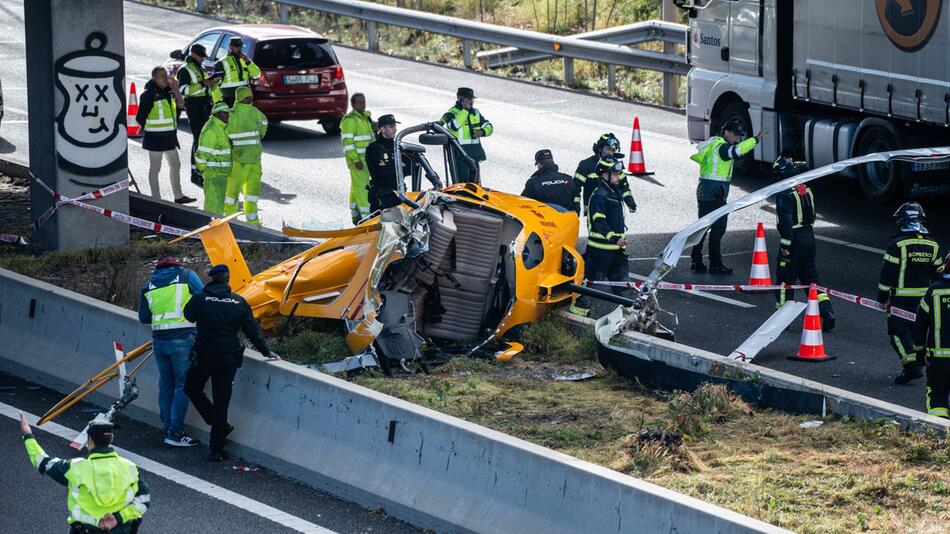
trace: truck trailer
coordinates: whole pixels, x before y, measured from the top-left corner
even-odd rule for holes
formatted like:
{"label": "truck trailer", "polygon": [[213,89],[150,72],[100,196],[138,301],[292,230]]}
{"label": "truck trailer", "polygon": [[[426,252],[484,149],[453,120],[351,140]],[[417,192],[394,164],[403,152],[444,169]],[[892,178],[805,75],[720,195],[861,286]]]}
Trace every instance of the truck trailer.
{"label": "truck trailer", "polygon": [[[692,142],[700,142],[716,134],[727,120],[739,119],[749,135],[764,129],[771,131],[739,170],[749,173],[756,162],[770,162],[781,155],[789,155],[813,168],[868,153],[950,144],[950,27],[945,0],[673,0],[688,13],[687,57],[692,68],[688,76],[688,132]],[[943,179],[950,163],[920,161],[912,163],[871,164],[841,173],[857,180],[866,197],[877,202],[950,192],[950,180]]]}

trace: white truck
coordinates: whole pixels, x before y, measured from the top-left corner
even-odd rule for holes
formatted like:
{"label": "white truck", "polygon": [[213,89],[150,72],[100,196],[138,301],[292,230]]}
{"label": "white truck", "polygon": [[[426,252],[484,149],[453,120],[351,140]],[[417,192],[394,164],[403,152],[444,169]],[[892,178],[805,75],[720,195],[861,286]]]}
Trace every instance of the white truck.
{"label": "white truck", "polygon": [[[950,144],[950,23],[945,0],[673,0],[679,7],[688,10],[689,24],[687,50],[689,64],[687,117],[690,141],[699,142],[718,132],[724,121],[735,118],[743,122],[749,135],[766,128],[770,133],[754,151],[754,161],[770,162],[780,155],[790,155],[814,168],[857,155],[896,149]],[[950,165],[937,161],[867,165],[844,175],[857,178],[866,197],[881,203],[895,198],[950,193],[950,180],[942,179]]]}

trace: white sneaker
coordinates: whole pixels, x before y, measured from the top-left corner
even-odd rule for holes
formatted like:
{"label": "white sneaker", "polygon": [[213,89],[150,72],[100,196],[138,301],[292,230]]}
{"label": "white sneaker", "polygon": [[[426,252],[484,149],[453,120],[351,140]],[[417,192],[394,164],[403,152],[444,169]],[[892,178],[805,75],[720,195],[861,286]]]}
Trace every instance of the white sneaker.
{"label": "white sneaker", "polygon": [[199,440],[191,437],[183,433],[177,434],[165,433],[164,444],[176,447],[192,447],[200,444]]}

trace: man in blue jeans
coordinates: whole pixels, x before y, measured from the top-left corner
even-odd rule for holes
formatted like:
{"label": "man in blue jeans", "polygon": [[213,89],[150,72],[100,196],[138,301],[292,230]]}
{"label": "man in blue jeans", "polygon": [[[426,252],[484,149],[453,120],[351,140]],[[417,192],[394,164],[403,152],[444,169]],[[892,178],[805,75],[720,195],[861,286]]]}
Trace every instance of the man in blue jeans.
{"label": "man in blue jeans", "polygon": [[154,272],[149,281],[143,286],[139,306],[139,318],[142,323],[151,325],[153,332],[153,352],[159,371],[159,396],[160,412],[165,431],[164,444],[178,447],[191,447],[199,444],[198,440],[186,435],[183,430],[184,419],[187,412],[189,401],[184,391],[185,378],[190,367],[190,357],[196,332],[195,325],[184,317],[183,309],[192,296],[203,291],[203,285],[196,273],[183,267],[176,258],[166,256],[159,259]]}

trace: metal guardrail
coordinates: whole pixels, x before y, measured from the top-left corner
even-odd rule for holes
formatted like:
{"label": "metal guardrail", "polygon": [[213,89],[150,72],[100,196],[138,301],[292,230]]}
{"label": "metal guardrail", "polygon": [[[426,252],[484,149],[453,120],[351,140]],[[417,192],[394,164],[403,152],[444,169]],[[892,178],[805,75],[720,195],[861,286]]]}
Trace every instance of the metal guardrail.
{"label": "metal guardrail", "polygon": [[[281,24],[289,21],[288,6],[310,9],[340,16],[352,17],[366,21],[368,49],[378,51],[377,24],[386,24],[455,37],[462,40],[463,64],[470,68],[474,63],[471,42],[483,42],[518,49],[523,53],[564,59],[565,85],[575,86],[573,60],[578,59],[610,65],[608,80],[611,90],[616,66],[657,71],[666,73],[665,79],[671,79],[675,75],[686,75],[690,68],[684,56],[671,51],[661,52],[642,50],[619,44],[588,39],[577,36],[561,36],[501,26],[356,0],[279,0],[278,5]],[[635,30],[642,38],[662,25],[664,35],[657,40],[685,44],[685,28],[681,34],[683,39],[678,39],[673,28],[665,29],[668,24],[655,22]],[[664,101],[671,106],[674,95],[669,98],[665,95]],[[199,0],[199,11],[204,2]]]}
{"label": "metal guardrail", "polygon": [[[627,46],[656,41],[673,44],[685,44],[687,36],[687,26],[680,24],[658,21],[648,21],[577,34],[571,37],[578,39]],[[476,56],[480,63],[489,68],[496,68],[526,64],[553,58],[552,54],[535,52],[509,47],[496,50],[479,52]]]}

